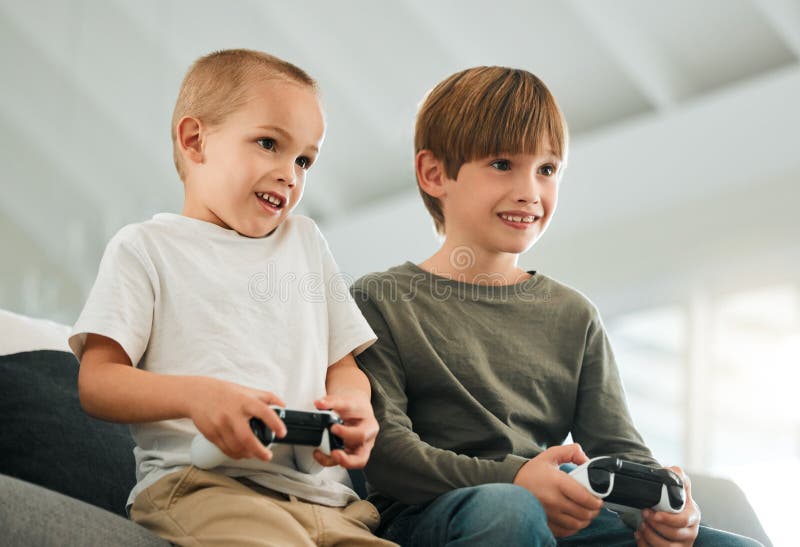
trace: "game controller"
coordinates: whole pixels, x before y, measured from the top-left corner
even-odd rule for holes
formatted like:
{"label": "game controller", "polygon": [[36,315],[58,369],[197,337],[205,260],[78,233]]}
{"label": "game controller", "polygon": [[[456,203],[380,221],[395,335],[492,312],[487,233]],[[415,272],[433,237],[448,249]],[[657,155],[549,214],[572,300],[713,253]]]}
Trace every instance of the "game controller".
{"label": "game controller", "polygon": [[572,471],[570,475],[597,497],[602,499],[607,508],[619,513],[624,513],[649,508],[655,511],[665,511],[671,513],[679,513],[685,508],[686,498],[683,482],[676,473],[668,469],[650,467],[612,457],[598,457],[590,460]]}
{"label": "game controller", "polygon": [[[342,439],[330,432],[330,428],[336,424],[343,424],[341,418],[333,411],[318,411],[314,412],[291,410],[271,405],[271,407],[284,422],[288,433],[282,438],[276,438],[274,432],[266,426],[263,421],[257,418],[250,418],[250,428],[254,434],[264,446],[269,446],[273,443],[278,443],[316,447],[326,455],[330,455],[331,450],[345,448]],[[200,468],[209,469],[227,462],[236,462],[231,465],[238,465],[249,460],[233,460],[227,456],[214,444],[199,433],[193,440],[191,447],[191,458],[192,464]]]}

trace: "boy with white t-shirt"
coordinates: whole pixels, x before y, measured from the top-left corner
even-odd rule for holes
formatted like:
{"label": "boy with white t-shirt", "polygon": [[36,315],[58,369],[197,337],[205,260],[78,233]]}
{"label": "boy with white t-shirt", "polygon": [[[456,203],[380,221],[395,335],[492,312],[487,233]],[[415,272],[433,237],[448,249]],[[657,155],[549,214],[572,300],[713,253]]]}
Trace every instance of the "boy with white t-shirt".
{"label": "boy with white t-shirt", "polygon": [[[379,520],[375,508],[352,492],[345,468],[364,467],[379,429],[371,408],[369,383],[352,358],[376,340],[374,334],[353,303],[322,235],[309,218],[289,215],[302,196],[306,174],[321,147],[325,126],[315,81],[294,65],[260,52],[229,49],[198,59],[186,75],[176,104],[172,126],[175,163],[186,190],[182,214],[156,214],[151,220],[123,227],[108,244],[93,288],[68,342],[80,361],[79,390],[82,407],[97,418],[129,423],[136,443],[137,483],[128,500],[131,518],[175,544],[238,545],[390,544],[371,535]],[[249,418],[258,417],[281,438],[287,431],[270,404],[305,410],[333,409],[345,422],[332,428],[346,446],[329,454],[285,445],[265,448],[250,431]],[[191,465],[190,444],[199,431],[232,459],[259,458],[263,466],[229,464],[207,472]]]}

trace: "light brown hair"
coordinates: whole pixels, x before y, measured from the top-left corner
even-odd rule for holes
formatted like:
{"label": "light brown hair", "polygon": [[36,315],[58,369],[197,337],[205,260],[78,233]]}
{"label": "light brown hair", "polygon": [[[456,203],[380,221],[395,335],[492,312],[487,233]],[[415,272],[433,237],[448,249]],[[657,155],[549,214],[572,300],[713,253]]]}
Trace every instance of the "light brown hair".
{"label": "light brown hair", "polygon": [[[442,162],[448,178],[455,180],[462,165],[474,160],[502,154],[534,154],[543,152],[539,147],[547,139],[554,154],[565,161],[568,147],[568,131],[565,119],[553,96],[543,82],[533,74],[525,70],[493,66],[472,68],[453,74],[434,87],[426,96],[417,113],[415,135],[415,153],[428,149],[438,161]],[[423,191],[418,181],[419,191],[439,234],[445,234],[445,221],[440,200]]]}
{"label": "light brown hair", "polygon": [[300,68],[286,61],[263,52],[245,49],[231,49],[214,52],[196,60],[189,69],[182,82],[172,117],[171,136],[173,144],[173,159],[179,175],[183,181],[184,171],[177,141],[176,128],[178,122],[185,116],[194,117],[211,127],[220,124],[226,117],[239,108],[249,99],[248,95],[253,85],[268,79],[283,78],[309,87],[318,92],[317,82]]}

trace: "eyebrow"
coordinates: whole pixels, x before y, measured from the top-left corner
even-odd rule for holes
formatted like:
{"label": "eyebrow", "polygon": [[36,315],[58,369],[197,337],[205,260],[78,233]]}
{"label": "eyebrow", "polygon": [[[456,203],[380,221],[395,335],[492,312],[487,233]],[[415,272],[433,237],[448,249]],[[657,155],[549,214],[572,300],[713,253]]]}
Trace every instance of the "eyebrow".
{"label": "eyebrow", "polygon": [[[256,127],[258,129],[277,132],[286,139],[291,141],[294,140],[288,131],[278,126],[270,125],[261,125]],[[319,153],[319,148],[315,145],[310,145],[310,148],[315,152]]]}

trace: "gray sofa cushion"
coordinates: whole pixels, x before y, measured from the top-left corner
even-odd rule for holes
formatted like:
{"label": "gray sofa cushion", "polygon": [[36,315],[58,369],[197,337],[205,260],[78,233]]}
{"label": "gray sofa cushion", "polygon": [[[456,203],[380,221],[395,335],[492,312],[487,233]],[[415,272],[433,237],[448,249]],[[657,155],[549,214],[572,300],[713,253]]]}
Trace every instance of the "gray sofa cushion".
{"label": "gray sofa cushion", "polygon": [[90,418],[80,408],[77,393],[78,362],[72,353],[44,350],[0,356],[0,474],[10,475],[81,500],[123,516],[125,501],[135,481],[135,471],[132,451],[134,444],[127,427]]}
{"label": "gray sofa cushion", "polygon": [[23,481],[0,474],[0,527],[2,539],[0,543],[5,547],[20,547],[105,546],[128,547],[169,547],[169,543],[140,526],[126,519],[94,506]]}
{"label": "gray sofa cushion", "polygon": [[703,524],[722,530],[750,537],[760,542],[766,547],[771,547],[772,544],[744,492],[733,482],[729,480],[697,473],[688,472],[691,479],[693,497],[701,509],[702,519]]}

